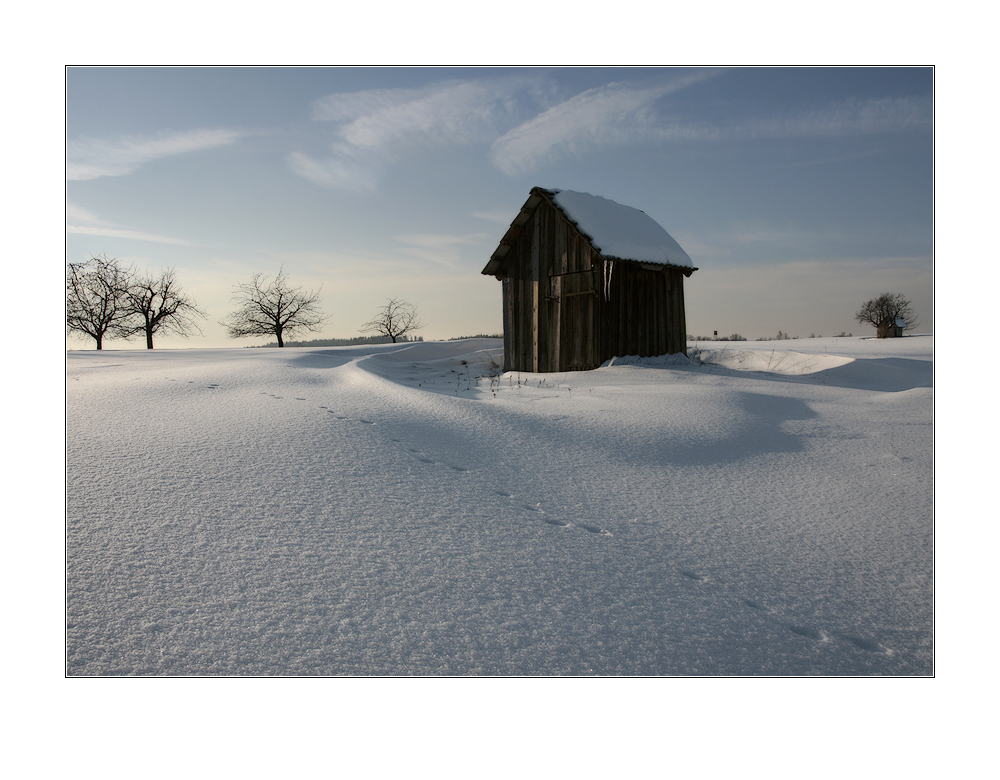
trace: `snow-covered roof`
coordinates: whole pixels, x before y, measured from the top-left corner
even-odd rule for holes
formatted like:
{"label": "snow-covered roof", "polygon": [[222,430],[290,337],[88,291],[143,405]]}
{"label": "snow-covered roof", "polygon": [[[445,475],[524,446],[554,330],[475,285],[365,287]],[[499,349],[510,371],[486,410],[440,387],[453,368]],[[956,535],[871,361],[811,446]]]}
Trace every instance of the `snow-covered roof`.
{"label": "snow-covered roof", "polygon": [[901,317],[897,317],[895,320],[895,325],[901,328],[905,328],[907,325],[906,321]]}
{"label": "snow-covered roof", "polygon": [[689,268],[695,268],[692,260],[674,239],[655,221],[642,211],[599,196],[568,190],[549,189],[555,203],[591,240],[594,246],[606,257]]}

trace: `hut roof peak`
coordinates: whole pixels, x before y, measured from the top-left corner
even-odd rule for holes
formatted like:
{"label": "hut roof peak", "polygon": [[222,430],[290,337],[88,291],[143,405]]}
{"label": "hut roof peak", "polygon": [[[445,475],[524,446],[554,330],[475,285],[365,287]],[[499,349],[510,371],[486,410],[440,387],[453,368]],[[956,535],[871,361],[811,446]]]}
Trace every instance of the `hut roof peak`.
{"label": "hut roof peak", "polygon": [[605,257],[695,269],[692,260],[676,241],[654,220],[641,210],[593,194],[553,188],[535,188],[549,195],[556,206],[588,236],[595,247]]}

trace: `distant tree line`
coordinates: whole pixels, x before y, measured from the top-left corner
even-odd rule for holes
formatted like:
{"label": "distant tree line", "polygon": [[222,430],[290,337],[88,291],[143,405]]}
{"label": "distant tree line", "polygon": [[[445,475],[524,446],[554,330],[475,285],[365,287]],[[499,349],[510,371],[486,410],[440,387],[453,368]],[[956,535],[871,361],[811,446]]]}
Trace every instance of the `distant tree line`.
{"label": "distant tree line", "polygon": [[760,337],[755,340],[760,341],[785,340],[794,339],[798,339],[798,336],[792,336],[785,332],[779,330],[776,336]]}
{"label": "distant tree line", "polygon": [[[357,345],[393,343],[389,336],[362,336],[349,338],[333,338],[293,341],[287,341],[283,346],[294,347],[352,346]],[[398,338],[399,342],[419,342],[424,340],[421,336],[411,337],[405,335]],[[275,341],[259,346],[272,348],[279,346]],[[258,348],[255,344],[254,348]]]}
{"label": "distant tree line", "polygon": [[716,335],[708,336],[696,336],[689,334],[687,337],[689,341],[746,341],[747,339],[743,336],[737,333],[734,333],[727,337],[720,337]]}
{"label": "distant tree line", "polygon": [[[95,339],[96,349],[101,350],[107,338],[127,339],[144,335],[147,349],[153,349],[153,336],[162,332],[187,337],[200,330],[195,320],[208,318],[192,299],[181,291],[172,268],[157,273],[141,272],[112,258],[94,256],[85,263],[68,263],[66,316],[69,335]],[[235,284],[231,301],[236,308],[220,322],[232,339],[253,336],[274,336],[278,347],[286,346],[285,339],[303,331],[316,332],[330,317],[320,310],[320,292],[291,286],[282,268],[274,278],[258,273],[249,282]],[[362,326],[361,332],[377,335],[355,339],[332,339],[290,343],[314,346],[354,343],[394,343],[411,339],[410,333],[424,326],[414,305],[393,297],[373,319]]]}
{"label": "distant tree line", "polygon": [[[883,293],[877,297],[865,302],[854,317],[861,323],[874,326],[878,338],[898,337],[920,324],[914,314],[911,301],[902,294]],[[727,337],[711,336],[696,336],[688,334],[688,341],[745,341],[744,336],[734,333]],[[786,332],[779,330],[776,336],[758,337],[756,341],[774,341],[798,339],[797,335],[793,336]],[[842,330],[837,338],[851,338],[853,334]],[[811,332],[809,338],[823,338]]]}

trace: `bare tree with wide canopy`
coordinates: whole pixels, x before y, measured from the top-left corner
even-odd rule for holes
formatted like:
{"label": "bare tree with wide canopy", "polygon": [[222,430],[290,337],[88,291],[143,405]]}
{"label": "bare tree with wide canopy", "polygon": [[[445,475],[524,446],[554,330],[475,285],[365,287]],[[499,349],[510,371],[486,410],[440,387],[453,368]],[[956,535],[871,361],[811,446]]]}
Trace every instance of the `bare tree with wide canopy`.
{"label": "bare tree with wide canopy", "polygon": [[910,330],[919,324],[914,315],[911,303],[903,294],[884,293],[879,296],[864,303],[854,317],[863,324],[870,324],[876,328],[878,338],[885,338],[895,335],[901,335],[903,331]]}
{"label": "bare tree with wide canopy", "polygon": [[273,280],[264,274],[256,273],[250,283],[240,283],[235,286],[231,302],[239,307],[219,323],[227,328],[230,338],[239,338],[249,336],[275,336],[279,347],[284,347],[284,339],[302,331],[316,331],[330,318],[319,309],[321,288],[315,291],[305,291],[300,287],[291,287],[282,268]]}
{"label": "bare tree with wide canopy", "polygon": [[361,332],[374,332],[390,338],[394,344],[399,337],[421,328],[425,325],[419,318],[416,307],[408,302],[393,298],[384,306],[380,308],[376,317],[362,326]]}
{"label": "bare tree with wide canopy", "polygon": [[126,295],[131,271],[121,266],[116,259],[103,256],[94,256],[85,263],[68,263],[66,316],[68,329],[72,333],[95,339],[97,350],[102,350],[105,337],[121,337],[125,331],[125,321],[128,316]]}
{"label": "bare tree with wide canopy", "polygon": [[124,332],[125,337],[140,334],[145,335],[146,349],[153,349],[153,336],[160,331],[172,333],[187,338],[195,332],[202,333],[194,319],[208,317],[194,301],[181,292],[173,269],[165,269],[157,276],[148,272],[133,278],[127,288],[125,308],[130,319]]}

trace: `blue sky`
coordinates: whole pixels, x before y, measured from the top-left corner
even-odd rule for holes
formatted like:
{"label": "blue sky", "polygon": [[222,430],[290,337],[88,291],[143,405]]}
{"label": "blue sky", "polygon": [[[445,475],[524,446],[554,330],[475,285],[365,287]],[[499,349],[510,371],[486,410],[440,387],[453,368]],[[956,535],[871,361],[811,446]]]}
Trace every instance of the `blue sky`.
{"label": "blue sky", "polygon": [[182,286],[209,314],[203,337],[158,339],[157,347],[243,346],[263,339],[232,341],[216,322],[227,314],[232,286],[258,273],[275,274],[282,265],[294,284],[321,288],[330,320],[323,332],[303,337],[352,337],[388,297],[402,297],[420,306],[427,340],[502,330],[500,283],[479,273],[534,185],[591,192],[644,210],[670,232],[700,268],[686,283],[688,329],[692,334],[801,335],[869,334],[852,316],[863,301],[882,292],[901,292],[912,299],[924,333],[933,331],[933,71],[929,68],[73,68],[67,70],[67,262],[102,253],[149,269],[175,267]]}

